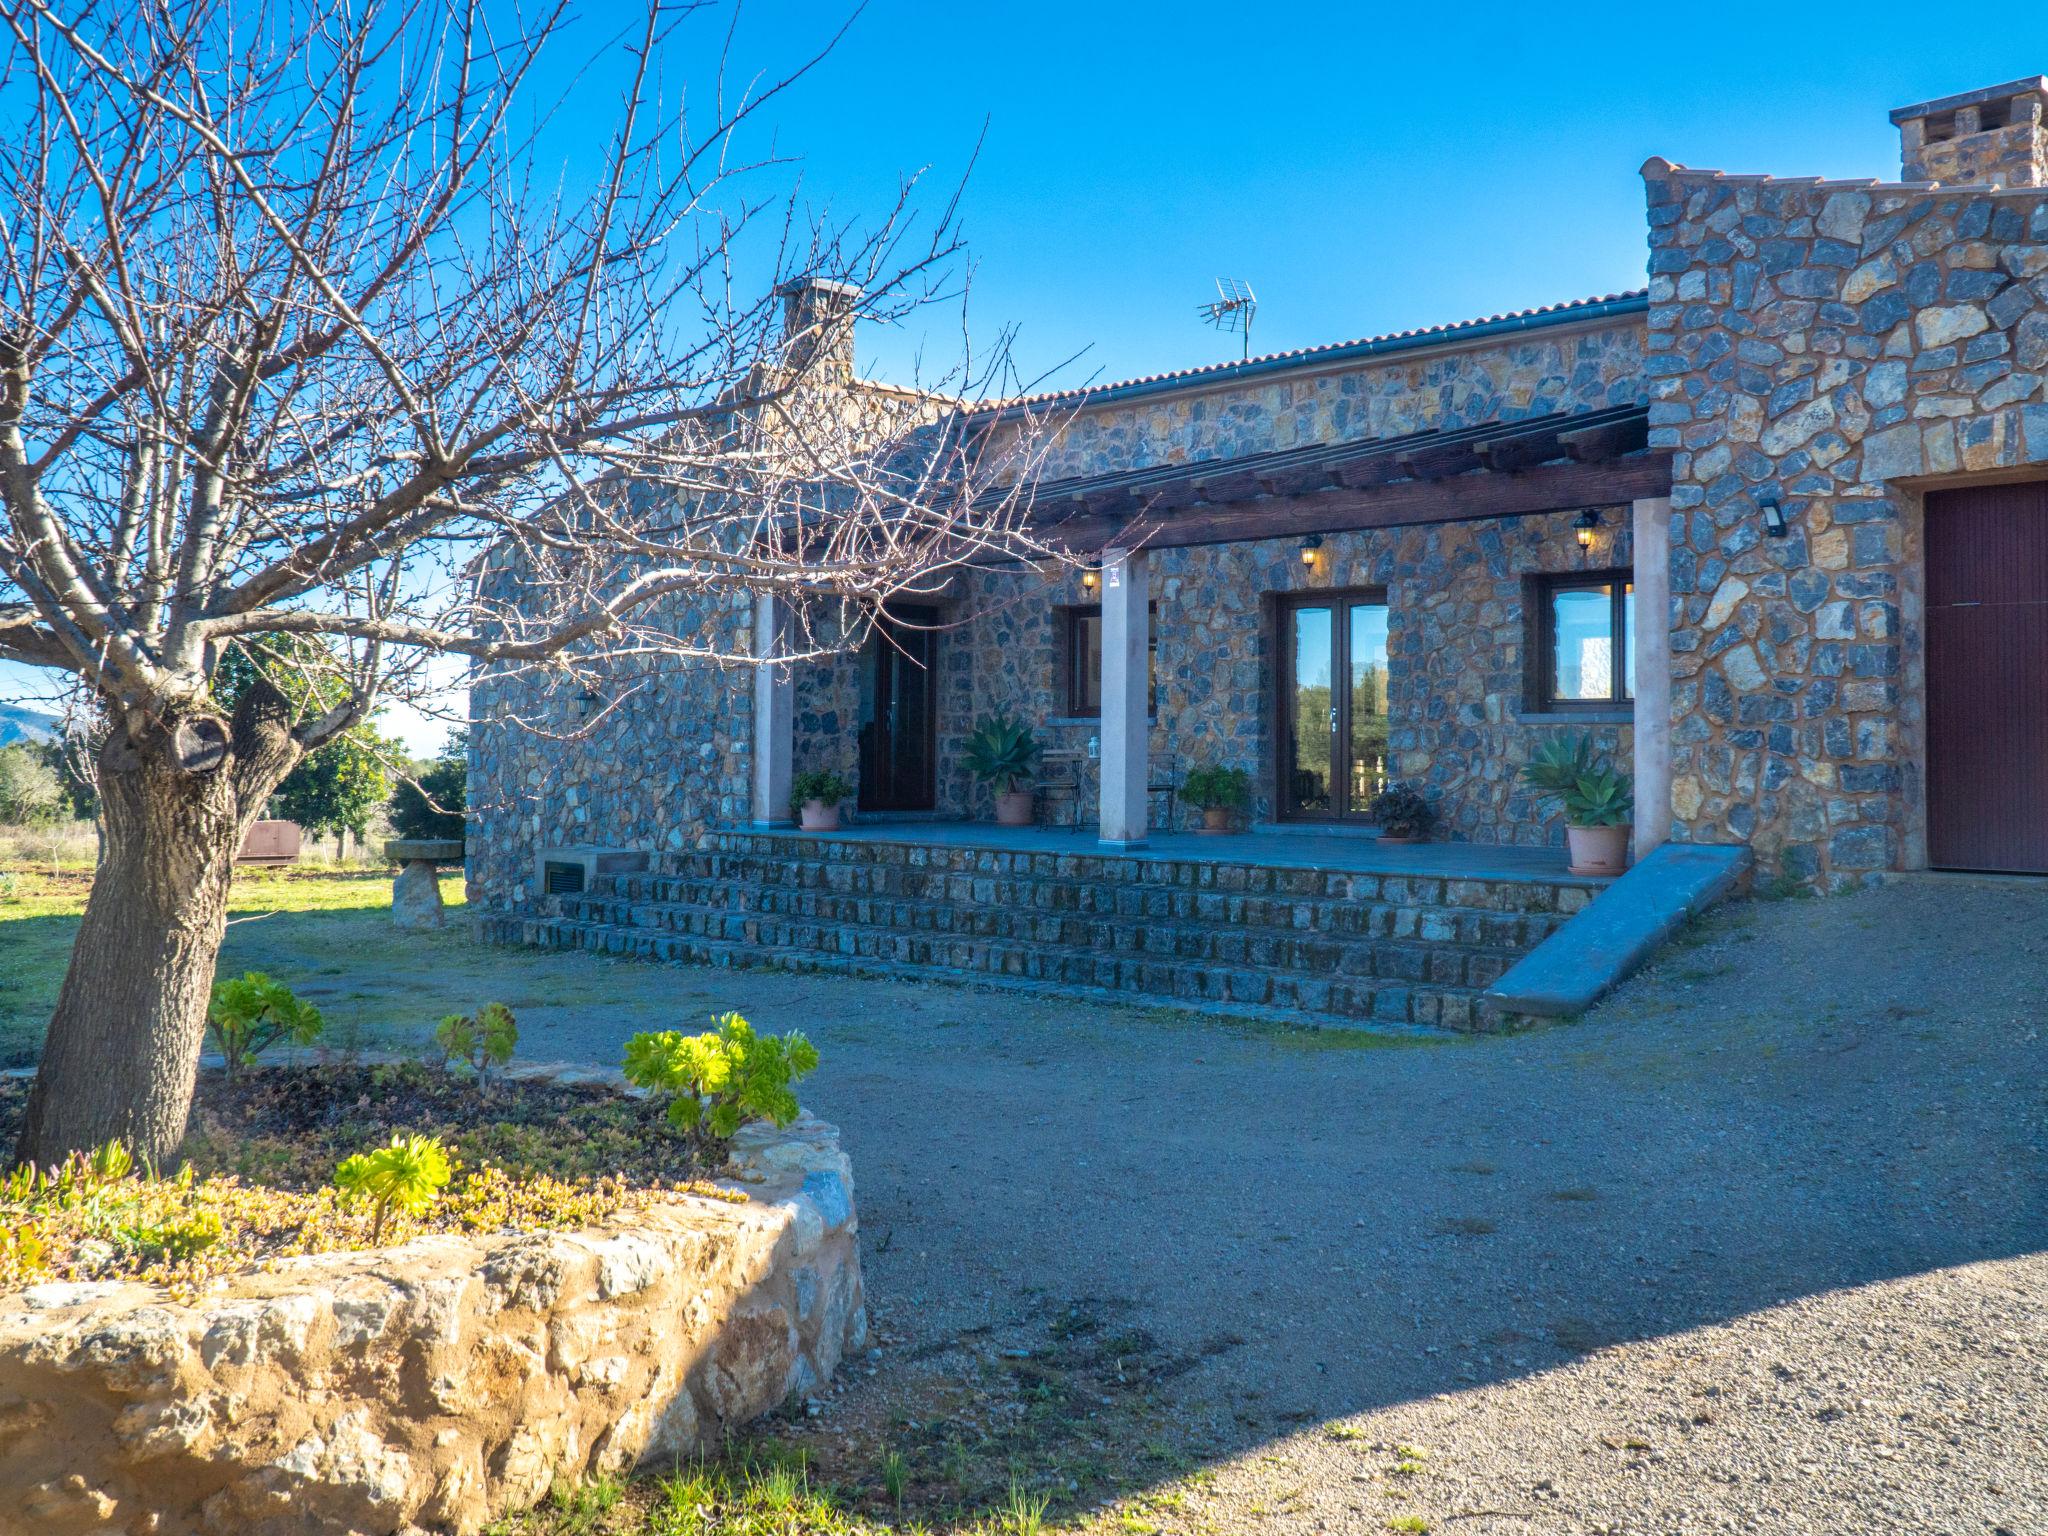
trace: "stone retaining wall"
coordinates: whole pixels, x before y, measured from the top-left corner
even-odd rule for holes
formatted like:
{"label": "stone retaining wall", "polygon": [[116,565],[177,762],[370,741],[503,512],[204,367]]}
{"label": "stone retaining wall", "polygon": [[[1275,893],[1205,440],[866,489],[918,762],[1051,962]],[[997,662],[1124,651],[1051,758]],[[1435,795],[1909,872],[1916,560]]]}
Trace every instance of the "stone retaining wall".
{"label": "stone retaining wall", "polygon": [[478,1530],[486,1521],[541,1497],[555,1479],[689,1457],[734,1427],[816,1388],[866,1335],[851,1172],[832,1127],[807,1117],[783,1132],[751,1127],[739,1137],[731,1177],[746,1203],[682,1197],[580,1232],[470,1237],[434,1235],[383,1251],[316,1255],[237,1279],[193,1306],[133,1283],[49,1283],[0,1299],[0,1536],[63,1536],[111,1530],[139,1536]]}

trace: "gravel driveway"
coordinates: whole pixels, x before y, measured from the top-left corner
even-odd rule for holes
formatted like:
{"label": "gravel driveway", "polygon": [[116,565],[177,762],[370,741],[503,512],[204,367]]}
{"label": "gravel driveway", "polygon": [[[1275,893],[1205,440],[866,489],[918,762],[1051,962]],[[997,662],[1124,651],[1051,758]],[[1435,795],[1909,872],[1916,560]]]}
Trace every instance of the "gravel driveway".
{"label": "gravel driveway", "polygon": [[[751,973],[672,972],[679,992],[725,999],[767,1027],[806,1027],[825,1053],[805,1101],[841,1125],[858,1174],[871,1305],[885,1349],[792,1427],[832,1478],[871,1491],[890,1450],[938,1500],[1003,1477],[1066,1491],[1074,1519],[1130,1532],[1529,1531],[2048,1532],[2048,1040],[2048,885],[1929,877],[1840,900],[1743,904],[1714,916],[1586,1020],[1510,1039],[1419,1043],[1234,1028],[1166,1013],[1040,1002],[958,989]],[[587,1009],[550,1027],[549,1049],[614,1061],[620,1029]]]}

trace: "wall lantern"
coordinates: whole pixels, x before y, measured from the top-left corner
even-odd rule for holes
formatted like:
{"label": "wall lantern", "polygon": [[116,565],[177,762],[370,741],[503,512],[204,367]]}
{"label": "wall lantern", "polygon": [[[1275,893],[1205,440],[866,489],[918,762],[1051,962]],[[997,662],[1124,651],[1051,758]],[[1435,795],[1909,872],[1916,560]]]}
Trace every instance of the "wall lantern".
{"label": "wall lantern", "polygon": [[1600,520],[1597,512],[1590,508],[1582,511],[1574,521],[1575,537],[1581,552],[1590,551],[1594,541],[1595,532],[1599,526]]}
{"label": "wall lantern", "polygon": [[1301,563],[1308,568],[1313,569],[1317,563],[1318,553],[1324,543],[1321,535],[1312,533],[1305,538],[1300,548]]}
{"label": "wall lantern", "polygon": [[1774,491],[1764,491],[1757,494],[1755,501],[1763,522],[1765,534],[1772,538],[1785,538],[1788,534],[1788,524],[1778,496]]}
{"label": "wall lantern", "polygon": [[1081,583],[1084,590],[1092,592],[1097,589],[1100,579],[1100,565],[1098,561],[1082,568]]}

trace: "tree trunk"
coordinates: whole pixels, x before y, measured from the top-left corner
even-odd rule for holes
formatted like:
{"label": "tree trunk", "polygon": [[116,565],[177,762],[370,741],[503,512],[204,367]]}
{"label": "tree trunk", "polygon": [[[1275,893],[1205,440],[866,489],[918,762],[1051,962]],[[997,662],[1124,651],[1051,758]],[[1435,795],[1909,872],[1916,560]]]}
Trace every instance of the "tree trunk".
{"label": "tree trunk", "polygon": [[104,847],[29,1100],[15,1157],[45,1165],[112,1140],[165,1169],[173,1165],[186,1131],[234,860],[248,820],[242,807],[259,808],[298,754],[274,695],[238,710],[226,756],[196,771],[182,762],[173,731],[154,724],[134,738],[117,725],[99,758]]}

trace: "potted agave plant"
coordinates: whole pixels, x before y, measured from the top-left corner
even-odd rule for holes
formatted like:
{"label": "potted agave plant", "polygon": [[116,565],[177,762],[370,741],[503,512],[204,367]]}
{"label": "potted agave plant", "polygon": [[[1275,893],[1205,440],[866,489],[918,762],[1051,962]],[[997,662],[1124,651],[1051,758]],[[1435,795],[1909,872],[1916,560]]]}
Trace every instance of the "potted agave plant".
{"label": "potted agave plant", "polygon": [[1523,779],[1560,803],[1566,819],[1571,873],[1583,875],[1619,875],[1626,867],[1632,827],[1632,783],[1629,775],[1598,759],[1589,736],[1545,742],[1523,768]]}
{"label": "potted agave plant", "polygon": [[1200,831],[1211,834],[1227,833],[1233,830],[1232,817],[1250,804],[1251,780],[1246,769],[1205,764],[1188,772],[1181,788],[1182,797],[1202,812],[1203,822]]}
{"label": "potted agave plant", "polygon": [[1403,782],[1391,781],[1370,802],[1366,812],[1379,830],[1378,841],[1385,843],[1412,843],[1424,840],[1435,819],[1435,808],[1416,788]]}
{"label": "potted agave plant", "polygon": [[840,827],[840,803],[854,792],[852,785],[837,773],[820,770],[811,770],[795,775],[792,782],[791,805],[803,831],[835,832]]}
{"label": "potted agave plant", "polygon": [[1011,827],[1030,826],[1033,820],[1034,794],[1029,781],[1038,764],[1041,747],[1030,728],[1008,713],[979,718],[963,752],[963,761],[969,772],[991,788],[995,800],[997,825]]}

